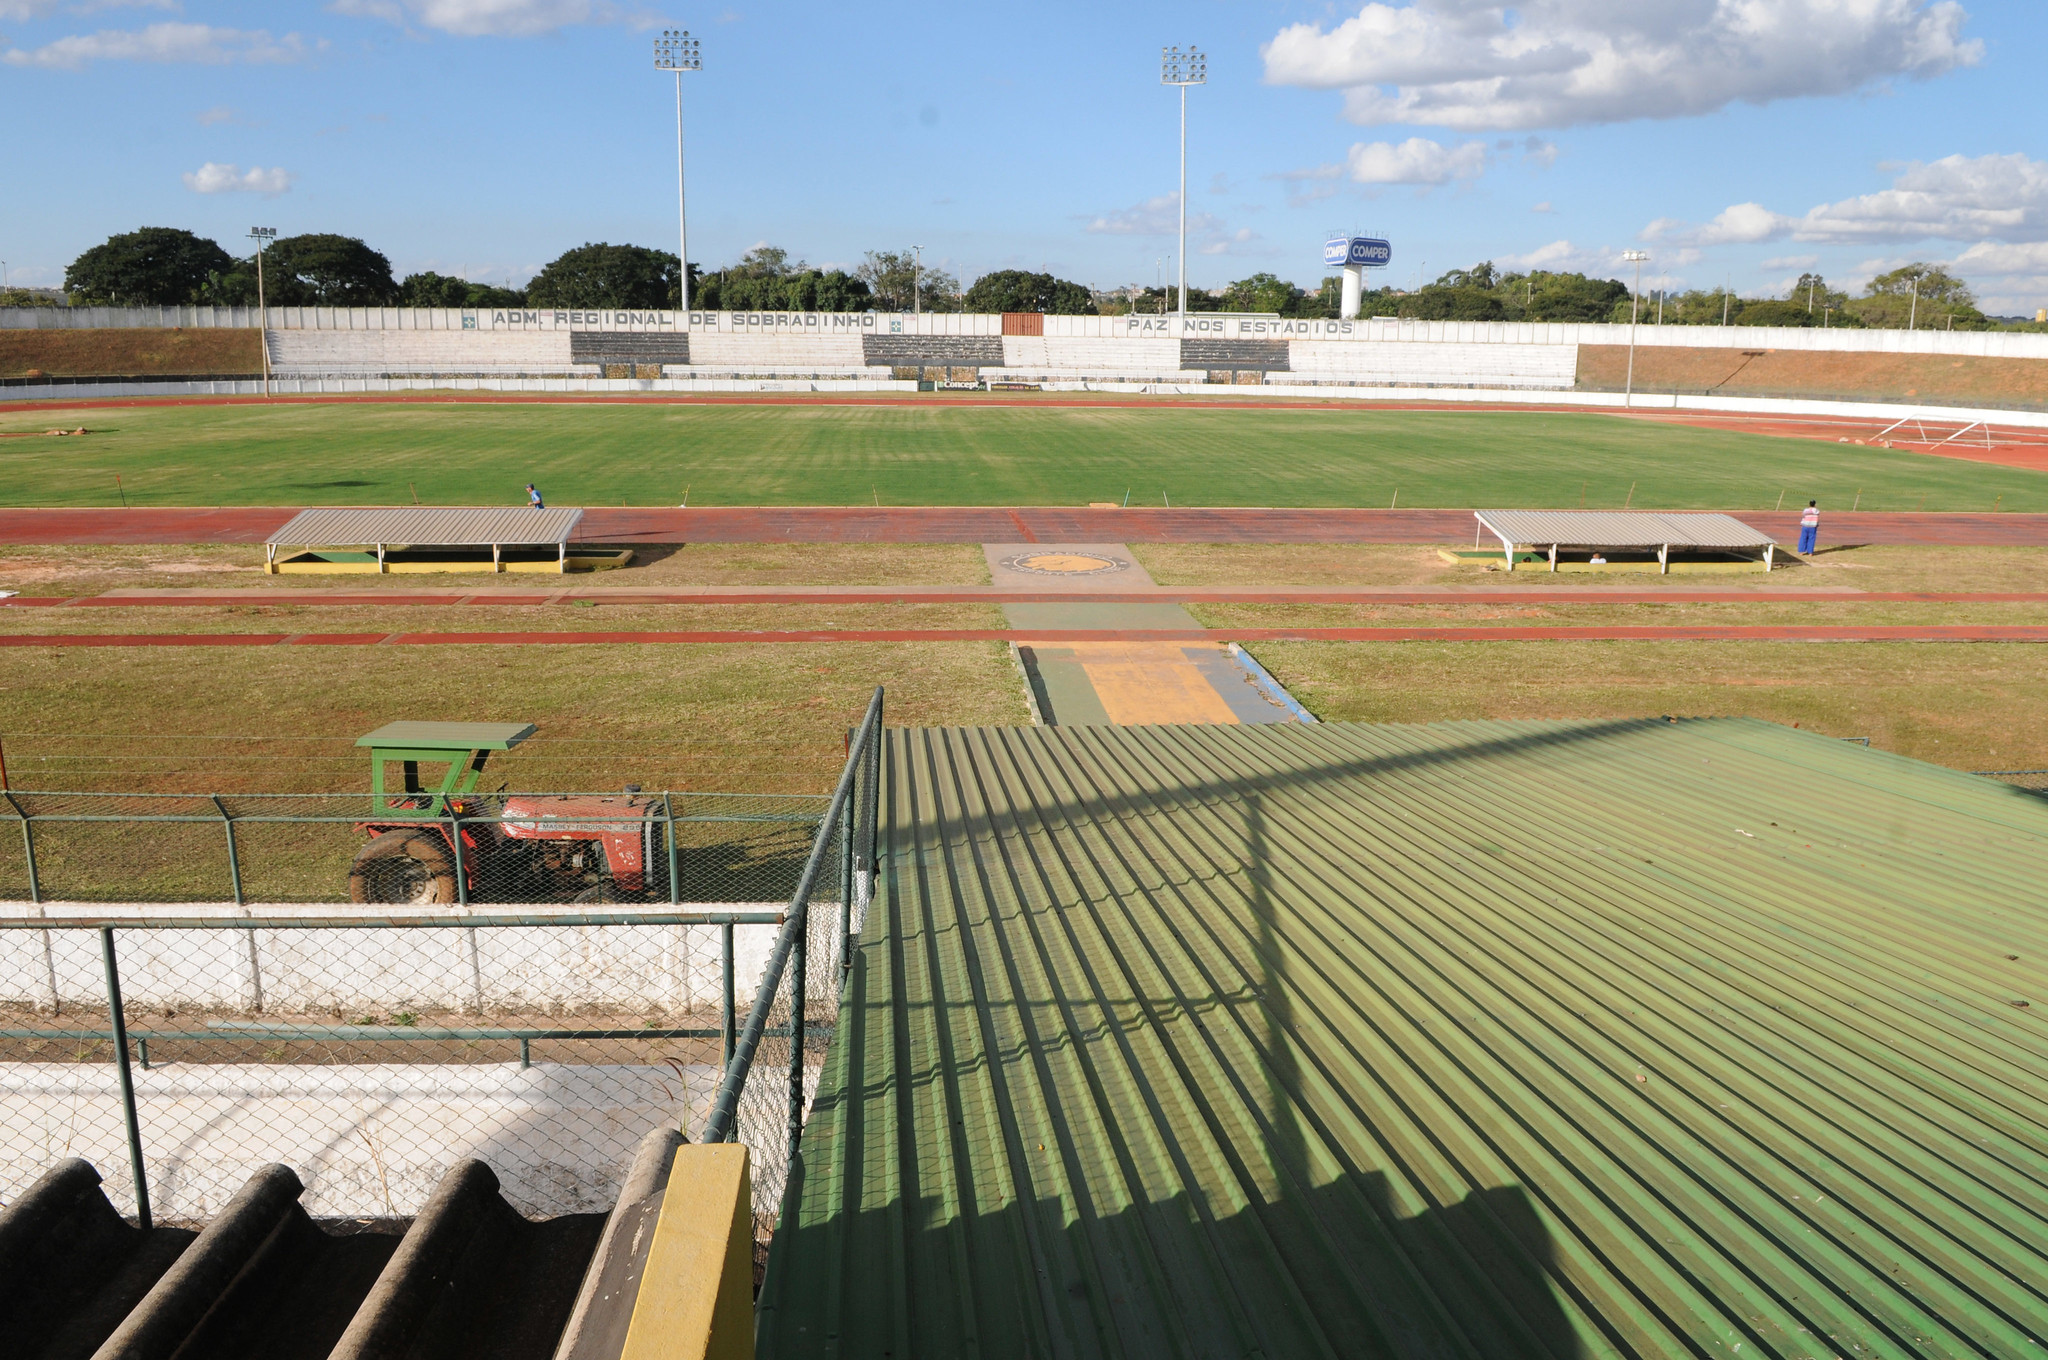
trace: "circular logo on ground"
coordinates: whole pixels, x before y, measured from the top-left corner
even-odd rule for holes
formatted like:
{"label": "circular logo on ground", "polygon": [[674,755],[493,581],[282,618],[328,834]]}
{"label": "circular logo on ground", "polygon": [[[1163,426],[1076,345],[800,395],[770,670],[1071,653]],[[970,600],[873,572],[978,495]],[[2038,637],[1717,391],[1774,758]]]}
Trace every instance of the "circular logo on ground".
{"label": "circular logo on ground", "polygon": [[1100,574],[1124,570],[1128,564],[1117,559],[1092,554],[1053,551],[1038,553],[1021,554],[1004,559],[1002,565],[1007,569],[1024,573],[1065,576]]}

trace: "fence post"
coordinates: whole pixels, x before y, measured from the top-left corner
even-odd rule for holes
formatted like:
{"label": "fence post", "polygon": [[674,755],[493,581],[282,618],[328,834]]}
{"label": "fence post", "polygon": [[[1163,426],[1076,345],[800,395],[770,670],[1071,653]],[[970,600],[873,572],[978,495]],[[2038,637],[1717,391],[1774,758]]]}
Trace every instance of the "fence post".
{"label": "fence post", "polygon": [[453,849],[456,884],[458,893],[458,903],[464,907],[468,907],[468,889],[461,837],[461,819],[459,814],[451,813],[449,820],[450,824],[450,838]]}
{"label": "fence post", "polygon": [[238,851],[233,820],[216,794],[209,797],[222,819],[226,834],[233,899],[237,906],[244,905],[244,890],[239,865]]}
{"label": "fence post", "polygon": [[809,903],[806,899],[799,907],[795,918],[791,957],[790,1046],[790,1081],[788,1131],[788,1158],[792,1167],[798,1154],[803,1122],[804,1094],[803,1060],[806,1024],[806,988],[807,944]]}
{"label": "fence post", "polygon": [[37,867],[31,818],[11,792],[0,791],[21,821],[31,902],[38,903],[42,901]]}
{"label": "fence post", "polygon": [[663,794],[663,804],[666,827],[669,889],[669,901],[671,905],[679,905],[678,849],[670,794],[666,790]]}
{"label": "fence post", "polygon": [[729,1067],[732,1061],[735,1043],[735,969],[734,956],[735,928],[733,922],[727,921],[722,926],[722,980],[723,994],[721,1016],[722,1068]]}
{"label": "fence post", "polygon": [[135,1189],[139,1227],[146,1232],[153,1227],[144,1165],[125,1020],[118,974],[113,928],[104,926],[101,931],[111,1023]]}
{"label": "fence post", "polygon": [[862,767],[862,775],[858,775],[840,819],[839,835],[842,842],[842,855],[838,956],[835,962],[833,981],[836,986],[850,968],[850,936],[855,878],[855,847],[858,803],[865,772],[866,759],[864,750],[855,754]]}

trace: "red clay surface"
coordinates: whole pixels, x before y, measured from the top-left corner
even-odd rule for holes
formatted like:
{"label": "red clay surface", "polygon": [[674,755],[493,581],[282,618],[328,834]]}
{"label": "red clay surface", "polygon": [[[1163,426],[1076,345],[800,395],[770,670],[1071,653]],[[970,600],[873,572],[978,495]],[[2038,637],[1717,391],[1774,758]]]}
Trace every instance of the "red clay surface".
{"label": "red clay surface", "polygon": [[250,647],[283,645],[396,646],[527,645],[629,645],[985,641],[1035,643],[1103,641],[1152,642],[1255,641],[1378,641],[1382,642],[1775,640],[1813,642],[2048,642],[2048,625],[1862,626],[1716,626],[1242,628],[1211,630],[1055,630],[919,629],[744,631],[589,631],[344,633],[239,633],[0,635],[0,647]]}
{"label": "red clay surface", "polygon": [[1161,587],[1145,592],[1039,592],[965,586],[900,589],[889,587],[757,589],[719,586],[700,590],[594,589],[551,592],[379,592],[266,589],[149,591],[132,589],[91,596],[18,596],[0,601],[0,607],[193,607],[247,605],[364,606],[534,606],[567,602],[607,605],[942,604],[955,603],[1161,603],[1344,604],[1444,606],[1778,603],[2048,603],[2048,592],[1876,592],[1830,589],[1683,590],[1653,591],[1590,587],[1580,590],[1491,590],[1448,588],[1435,590],[1242,588],[1238,589],[1189,589]]}
{"label": "red clay surface", "polygon": [[[1476,523],[1468,510],[1224,508],[940,507],[713,507],[709,508],[594,508],[587,510],[574,538],[581,543],[622,545],[722,542],[988,543],[1015,542],[1469,543]],[[293,508],[0,508],[0,543],[26,545],[261,543],[296,512]],[[1822,544],[2048,546],[2048,513],[1846,513],[1824,514]],[[1740,514],[1741,519],[1784,543],[1797,540],[1797,511]]]}

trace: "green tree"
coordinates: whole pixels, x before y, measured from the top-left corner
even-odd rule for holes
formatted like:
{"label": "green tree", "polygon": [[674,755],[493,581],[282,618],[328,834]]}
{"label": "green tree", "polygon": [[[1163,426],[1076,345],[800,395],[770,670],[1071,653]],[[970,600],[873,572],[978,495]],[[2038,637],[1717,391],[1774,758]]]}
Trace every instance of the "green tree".
{"label": "green tree", "polygon": [[1629,298],[1629,289],[1621,281],[1596,279],[1579,272],[1535,271],[1523,281],[1521,319],[1561,324],[1607,321],[1619,306],[1624,309]]}
{"label": "green tree", "polygon": [[[1061,315],[1094,315],[1097,310],[1090,290],[1079,284],[1056,278],[1050,274],[1013,270],[1002,270],[981,276],[967,291],[962,300],[962,310],[976,313],[1033,312]],[[1199,310],[1215,310],[1214,299],[1208,299],[1210,305]],[[1151,309],[1141,304],[1135,310],[1146,311]],[[1199,299],[1191,291],[1191,305]],[[1166,310],[1173,310],[1170,301]]]}
{"label": "green tree", "polygon": [[877,307],[883,310],[910,311],[915,306],[927,311],[948,312],[961,310],[961,291],[956,277],[934,266],[919,266],[915,252],[867,251],[855,272],[871,291]]}
{"label": "green tree", "polygon": [[[281,238],[265,248],[262,261],[263,295],[267,305],[359,307],[394,305],[400,295],[387,257],[355,238],[324,232]],[[238,262],[235,273],[248,275],[247,280],[222,281],[222,288],[253,295],[254,259]]]}
{"label": "green tree", "polygon": [[861,312],[874,310],[874,301],[865,282],[843,271],[808,270],[776,275],[724,271],[706,278],[693,294],[698,305],[707,310],[823,312]]}
{"label": "green tree", "polygon": [[1809,312],[1804,301],[1770,299],[1751,300],[1742,305],[1733,318],[1734,325],[1799,328],[1821,325],[1822,315],[1818,312]]}
{"label": "green tree", "polygon": [[1230,284],[1225,288],[1224,306],[1231,311],[1285,315],[1297,315],[1301,292],[1294,285],[1268,272],[1261,272]]}
{"label": "green tree", "polygon": [[1491,292],[1475,287],[1432,284],[1400,298],[1397,315],[1427,320],[1487,321],[1507,319],[1507,310],[1501,299]]}
{"label": "green tree", "polygon": [[408,275],[398,286],[399,306],[425,308],[482,308],[523,306],[526,300],[524,292],[470,281],[427,271]]}
{"label": "green tree", "polygon": [[1984,329],[1991,323],[1977,308],[1974,294],[1966,283],[1950,274],[1943,266],[1922,262],[1916,262],[1874,277],[1866,288],[1865,297],[1848,302],[1846,311],[1868,326],[1882,328],[1954,329]]}
{"label": "green tree", "polygon": [[76,304],[126,306],[183,305],[201,301],[213,277],[231,270],[235,261],[218,244],[182,229],[147,227],[115,236],[83,253],[66,268],[64,288]]}
{"label": "green tree", "polygon": [[680,297],[679,261],[675,254],[637,246],[594,243],[568,250],[544,267],[527,285],[529,305],[548,307],[635,309],[674,308]]}
{"label": "green tree", "polygon": [[[1139,314],[1165,314],[1177,311],[1177,285],[1168,286],[1144,288],[1133,304],[1132,311]],[[1191,288],[1188,294],[1186,310],[1190,313],[1216,312],[1222,309],[1222,300],[1205,290]],[[979,307],[970,305],[968,311],[980,311]]]}
{"label": "green tree", "polygon": [[1449,288],[1473,288],[1491,292],[1500,286],[1502,278],[1491,261],[1486,261],[1469,269],[1448,271],[1436,280],[1438,286]]}

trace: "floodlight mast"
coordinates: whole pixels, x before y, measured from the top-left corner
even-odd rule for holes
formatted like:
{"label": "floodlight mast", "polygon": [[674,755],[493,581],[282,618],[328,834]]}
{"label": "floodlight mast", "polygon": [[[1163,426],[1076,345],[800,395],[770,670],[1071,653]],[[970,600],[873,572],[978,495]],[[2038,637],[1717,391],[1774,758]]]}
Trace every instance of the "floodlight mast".
{"label": "floodlight mast", "polygon": [[1186,152],[1187,106],[1187,87],[1206,84],[1206,58],[1195,46],[1190,45],[1185,49],[1175,46],[1162,49],[1162,84],[1180,87],[1180,170],[1178,280],[1177,296],[1181,330],[1185,331],[1186,299],[1187,159]]}
{"label": "floodlight mast", "polygon": [[1639,307],[1642,263],[1650,258],[1647,252],[1631,250],[1623,253],[1622,259],[1635,264],[1635,285],[1631,299],[1631,321],[1627,375],[1625,390],[1625,406],[1632,406],[1633,362]]}
{"label": "floodlight mast", "polygon": [[702,68],[700,41],[692,37],[687,30],[663,29],[653,42],[653,63],[656,70],[673,72],[675,80],[678,180],[679,249],[679,310],[684,314],[683,323],[687,328],[689,304],[689,278],[688,274],[681,74],[686,71],[700,72]]}
{"label": "floodlight mast", "polygon": [[271,379],[267,345],[267,313],[264,288],[263,251],[266,244],[278,237],[277,229],[272,227],[252,227],[248,234],[256,243],[259,291],[259,348],[261,352],[264,395],[268,398],[271,394]]}

